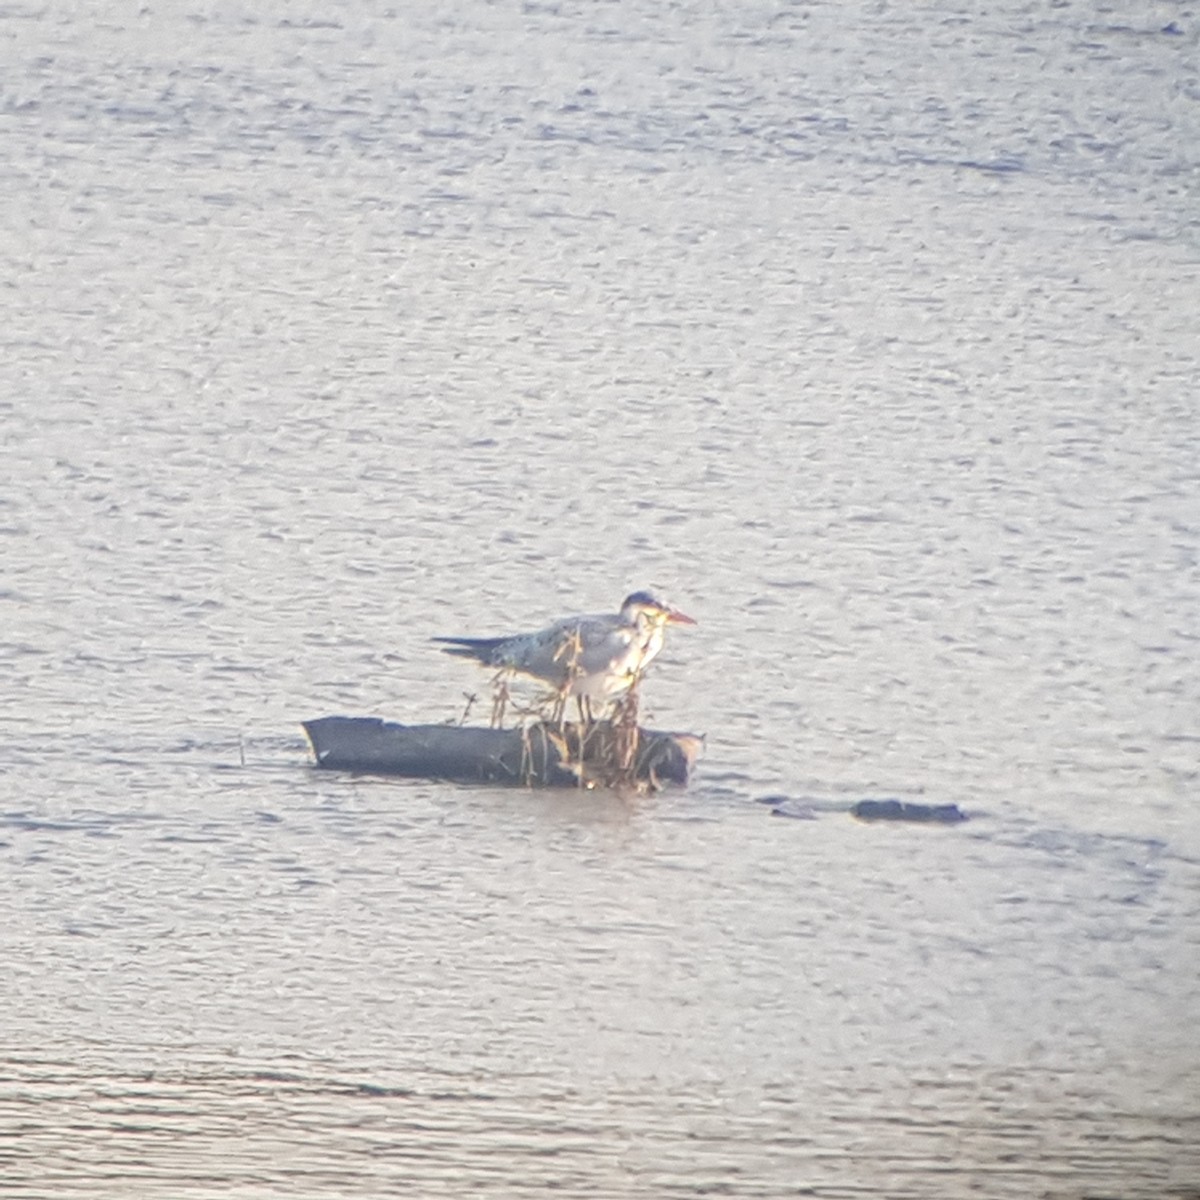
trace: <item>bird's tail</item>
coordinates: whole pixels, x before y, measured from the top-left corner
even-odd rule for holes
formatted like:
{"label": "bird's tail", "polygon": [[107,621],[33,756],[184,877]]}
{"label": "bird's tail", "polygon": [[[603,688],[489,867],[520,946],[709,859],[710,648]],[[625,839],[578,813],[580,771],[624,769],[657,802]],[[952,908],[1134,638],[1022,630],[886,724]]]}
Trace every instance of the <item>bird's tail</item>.
{"label": "bird's tail", "polygon": [[432,641],[444,644],[440,647],[444,653],[475,660],[486,665],[503,665],[498,661],[497,652],[507,638],[433,637]]}

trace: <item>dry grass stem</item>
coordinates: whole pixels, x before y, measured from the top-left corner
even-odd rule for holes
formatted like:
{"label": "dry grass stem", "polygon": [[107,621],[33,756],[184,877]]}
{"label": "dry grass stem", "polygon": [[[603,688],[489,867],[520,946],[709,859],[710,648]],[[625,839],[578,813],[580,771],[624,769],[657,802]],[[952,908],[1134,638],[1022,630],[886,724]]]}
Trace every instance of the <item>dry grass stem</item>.
{"label": "dry grass stem", "polygon": [[[492,727],[503,729],[506,718],[513,717],[522,737],[522,777],[528,785],[533,779],[537,762],[545,762],[552,747],[561,767],[577,775],[579,788],[602,787],[633,791],[647,787],[654,789],[658,786],[646,764],[639,761],[642,735],[638,724],[641,672],[634,674],[626,691],[612,703],[596,704],[586,695],[575,696],[579,721],[566,721],[566,710],[574,685],[580,675],[581,640],[577,632],[563,639],[554,657],[567,663],[567,677],[560,686],[529,702],[519,703],[510,688],[512,669],[499,670],[493,680]],[[464,720],[476,698],[471,694],[463,714]]]}

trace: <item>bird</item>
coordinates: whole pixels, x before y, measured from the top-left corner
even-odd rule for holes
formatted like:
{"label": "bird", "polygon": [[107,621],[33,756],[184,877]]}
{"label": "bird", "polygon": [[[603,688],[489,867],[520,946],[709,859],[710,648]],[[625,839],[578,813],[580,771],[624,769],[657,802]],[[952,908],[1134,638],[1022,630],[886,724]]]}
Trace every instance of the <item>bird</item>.
{"label": "bird", "polygon": [[471,659],[495,669],[527,675],[550,684],[562,699],[573,696],[582,701],[612,702],[627,693],[662,647],[667,624],[696,625],[696,621],[648,591],[636,591],[627,596],[616,614],[586,614],[564,617],[535,632],[487,638],[437,636],[431,640],[443,644],[443,653]]}

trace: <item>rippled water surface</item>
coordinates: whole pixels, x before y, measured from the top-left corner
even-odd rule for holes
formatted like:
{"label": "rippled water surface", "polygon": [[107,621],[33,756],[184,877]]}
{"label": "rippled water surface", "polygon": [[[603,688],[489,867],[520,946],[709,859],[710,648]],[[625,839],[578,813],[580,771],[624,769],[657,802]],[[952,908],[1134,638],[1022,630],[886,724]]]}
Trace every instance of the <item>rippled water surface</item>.
{"label": "rippled water surface", "polygon": [[[1200,208],[1200,14],[1193,5],[622,3],[254,6],[227,4],[0,8],[1,281],[0,665],[0,1192],[19,1197],[632,1196],[1189,1197],[1199,1196],[1200,776]],[[689,789],[645,798],[491,791],[318,773],[298,723],[329,712],[450,721],[487,679],[429,649],[432,634],[510,632],[576,609],[602,610],[653,583],[701,622],[676,633],[644,689],[652,724],[707,733],[707,752]],[[972,819],[952,828],[856,823],[851,803],[883,796],[961,807]]]}

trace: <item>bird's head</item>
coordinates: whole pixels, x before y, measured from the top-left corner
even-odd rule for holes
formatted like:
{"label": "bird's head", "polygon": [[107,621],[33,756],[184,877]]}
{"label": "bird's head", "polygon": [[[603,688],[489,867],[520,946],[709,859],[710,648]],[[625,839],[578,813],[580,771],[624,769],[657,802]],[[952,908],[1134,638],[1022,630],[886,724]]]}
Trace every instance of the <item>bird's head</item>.
{"label": "bird's head", "polygon": [[673,608],[661,599],[648,591],[637,591],[626,597],[621,606],[621,616],[628,624],[635,624],[643,620],[659,625],[673,624],[696,625],[696,620]]}

